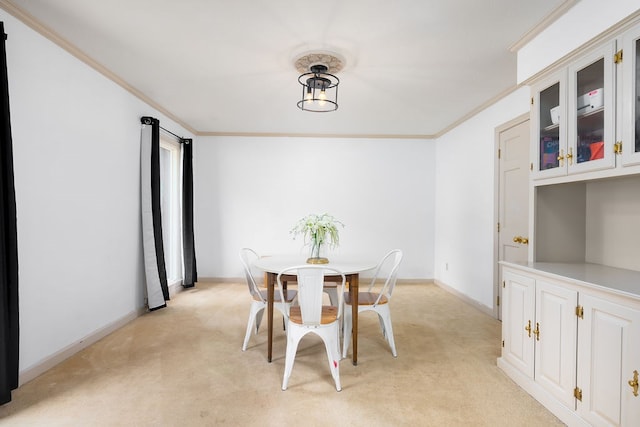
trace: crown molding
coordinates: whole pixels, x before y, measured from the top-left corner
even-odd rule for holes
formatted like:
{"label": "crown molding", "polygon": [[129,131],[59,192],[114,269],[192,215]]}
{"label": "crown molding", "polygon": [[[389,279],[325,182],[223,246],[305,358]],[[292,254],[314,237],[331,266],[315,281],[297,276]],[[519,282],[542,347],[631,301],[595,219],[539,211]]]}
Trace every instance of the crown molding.
{"label": "crown molding", "polygon": [[573,50],[538,72],[521,82],[522,85],[532,85],[546,78],[552,74],[561,70],[590,50],[595,48],[604,43],[610,42],[621,35],[621,34],[639,24],[640,24],[640,8],[638,10],[602,32]]}
{"label": "crown molding", "polygon": [[435,133],[434,138],[439,138],[460,125],[493,105],[517,90],[521,87],[527,85],[523,84],[515,85],[501,92],[487,101],[472,110],[468,113],[446,127],[436,134]]}
{"label": "crown molding", "polygon": [[218,137],[222,136],[241,137],[284,137],[307,138],[339,138],[362,139],[423,139],[428,140],[437,138],[435,135],[409,134],[335,134],[313,133],[284,133],[242,132],[198,132],[196,136],[209,136]]}
{"label": "crown molding", "polygon": [[0,0],[0,8],[16,18],[29,27],[57,45],[72,55],[121,87],[153,108],[157,110],[190,132],[197,135],[197,133],[193,128],[178,117],[136,88],[131,85],[122,78],[91,57],[50,28],[46,26],[34,17],[9,0]]}
{"label": "crown molding", "polygon": [[563,15],[580,0],[565,0],[564,2],[548,15],[540,22],[525,34],[515,43],[509,47],[509,52],[516,52],[556,21],[559,17]]}

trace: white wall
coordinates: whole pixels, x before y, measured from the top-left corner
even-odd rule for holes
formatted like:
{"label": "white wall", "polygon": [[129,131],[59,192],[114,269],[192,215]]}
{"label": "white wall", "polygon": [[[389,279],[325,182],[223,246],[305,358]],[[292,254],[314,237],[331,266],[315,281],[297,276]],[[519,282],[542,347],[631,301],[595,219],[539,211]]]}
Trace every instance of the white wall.
{"label": "white wall", "polygon": [[640,5],[637,0],[580,0],[566,13],[539,35],[518,51],[517,72],[517,81],[521,83],[555,62],[638,10]]}
{"label": "white wall", "polygon": [[529,88],[523,87],[439,138],[437,142],[436,177],[435,258],[434,262],[435,278],[450,287],[489,308],[493,308],[494,271],[495,201],[495,174],[497,148],[495,142],[495,128],[529,111]]}
{"label": "white wall", "polygon": [[139,186],[140,116],[150,115],[160,118],[163,124],[177,131],[182,130],[136,98],[1,10],[0,19],[5,22],[13,144],[18,227],[20,322],[20,369],[21,373],[79,343],[86,337],[137,312],[143,305],[143,273],[140,230]]}
{"label": "white wall", "polygon": [[389,249],[402,248],[405,256],[398,276],[402,278],[433,278],[434,188],[435,142],[426,140],[213,137],[200,137],[194,148],[195,218],[198,271],[200,277],[242,277],[238,254],[240,247],[249,246],[262,253],[307,253],[300,239],[292,240],[289,231],[300,218],[310,213],[329,212],[346,225],[340,234],[341,243],[336,255],[357,256],[378,259]]}

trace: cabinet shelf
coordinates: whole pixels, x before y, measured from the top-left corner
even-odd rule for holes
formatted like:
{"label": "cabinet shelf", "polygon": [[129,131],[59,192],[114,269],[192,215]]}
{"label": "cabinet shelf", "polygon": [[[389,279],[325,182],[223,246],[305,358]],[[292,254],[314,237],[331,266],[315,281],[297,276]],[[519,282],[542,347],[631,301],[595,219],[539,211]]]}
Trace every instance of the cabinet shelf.
{"label": "cabinet shelf", "polygon": [[582,113],[578,113],[577,115],[577,119],[579,120],[583,120],[592,116],[603,113],[604,111],[604,107],[600,107],[592,110],[588,110]]}

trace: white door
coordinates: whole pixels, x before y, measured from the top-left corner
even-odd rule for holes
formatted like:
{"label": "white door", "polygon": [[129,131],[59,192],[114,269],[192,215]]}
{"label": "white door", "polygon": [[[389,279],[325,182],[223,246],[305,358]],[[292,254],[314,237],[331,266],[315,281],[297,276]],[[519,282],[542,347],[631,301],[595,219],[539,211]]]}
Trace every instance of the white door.
{"label": "white door", "polygon": [[[499,150],[499,168],[498,235],[498,261],[521,262],[526,262],[528,258],[529,186],[529,145],[530,137],[529,122],[528,118],[498,130]],[[502,299],[501,290],[502,277],[499,277],[497,289],[498,302]],[[497,309],[498,318],[501,319],[501,310]]]}

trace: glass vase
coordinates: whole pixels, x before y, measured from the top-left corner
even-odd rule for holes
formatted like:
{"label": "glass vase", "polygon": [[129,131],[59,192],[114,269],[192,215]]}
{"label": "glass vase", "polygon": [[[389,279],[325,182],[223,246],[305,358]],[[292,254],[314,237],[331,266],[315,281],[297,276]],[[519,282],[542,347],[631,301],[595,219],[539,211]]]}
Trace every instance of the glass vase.
{"label": "glass vase", "polygon": [[306,262],[310,264],[326,264],[330,261],[324,256],[325,250],[325,244],[316,241],[312,241],[310,245],[310,253],[309,257]]}

